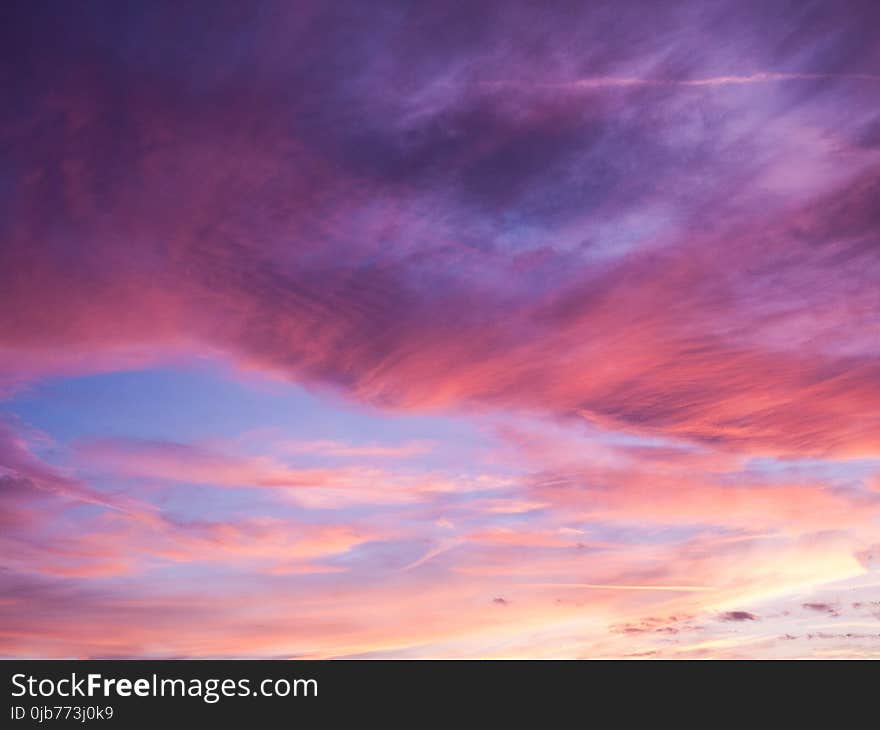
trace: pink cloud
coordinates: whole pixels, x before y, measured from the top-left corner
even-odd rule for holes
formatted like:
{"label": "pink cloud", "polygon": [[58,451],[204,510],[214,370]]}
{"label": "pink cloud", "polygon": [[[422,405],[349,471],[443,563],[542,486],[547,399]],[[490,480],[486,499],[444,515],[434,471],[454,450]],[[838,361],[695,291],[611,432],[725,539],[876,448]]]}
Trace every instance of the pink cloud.
{"label": "pink cloud", "polygon": [[369,457],[402,459],[429,453],[432,449],[432,444],[421,442],[408,442],[400,445],[370,444],[354,445],[327,440],[288,443],[284,445],[284,450],[296,454],[315,454],[333,457]]}

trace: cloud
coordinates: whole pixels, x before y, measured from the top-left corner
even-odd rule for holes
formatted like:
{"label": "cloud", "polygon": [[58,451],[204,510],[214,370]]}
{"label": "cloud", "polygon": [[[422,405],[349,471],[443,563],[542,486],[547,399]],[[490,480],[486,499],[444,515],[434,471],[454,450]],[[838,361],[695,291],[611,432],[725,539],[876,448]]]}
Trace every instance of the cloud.
{"label": "cloud", "polygon": [[840,615],[836,607],[827,603],[821,602],[809,602],[802,604],[802,608],[812,611],[829,614],[831,616],[836,617]]}
{"label": "cloud", "polygon": [[399,445],[371,444],[353,445],[328,440],[291,443],[285,445],[285,450],[292,453],[315,454],[333,457],[369,457],[402,459],[430,453],[433,445],[422,442],[410,442]]}
{"label": "cloud", "polygon": [[864,568],[868,571],[876,572],[880,566],[880,545],[874,544],[857,552],[856,556]]}
{"label": "cloud", "polygon": [[[317,9],[311,21],[283,18],[294,37],[306,39],[300,61],[286,54],[271,27],[234,28],[265,50],[250,57],[244,77],[222,70],[211,81],[199,67],[175,68],[179,37],[170,34],[165,73],[149,73],[152,61],[123,46],[118,65],[86,61],[75,44],[50,44],[54,65],[22,57],[35,83],[17,88],[15,109],[31,109],[28,120],[4,128],[14,156],[2,263],[5,319],[0,334],[8,383],[50,372],[78,372],[156,360],[208,348],[238,362],[390,408],[481,407],[528,408],[563,417],[575,415],[615,428],[772,453],[872,454],[880,440],[875,414],[876,351],[869,351],[877,295],[869,284],[877,264],[868,242],[875,226],[876,164],[855,165],[840,183],[822,174],[792,205],[783,197],[766,208],[722,186],[771,174],[770,157],[780,153],[772,130],[794,118],[804,128],[829,95],[860,74],[855,56],[846,68],[681,75],[667,95],[588,105],[567,100],[482,92],[483,76],[502,61],[480,47],[508,50],[509,37],[482,25],[452,66],[435,62],[451,50],[433,41],[406,62],[415,96],[401,93],[393,83],[405,60],[392,54],[386,67],[371,61],[366,39],[347,47]],[[689,83],[795,79],[805,82],[788,111],[772,99],[706,99],[700,117],[692,119],[674,90]],[[305,74],[338,51],[358,72],[353,77]],[[605,233],[595,241],[571,236],[629,219],[639,220],[628,240]],[[626,62],[599,35],[595,65]],[[648,62],[662,66],[670,47],[646,48]],[[414,42],[380,22],[375,37]],[[851,125],[869,113],[863,105],[851,105]],[[545,74],[565,69],[566,61],[552,56]],[[128,90],[124,109],[112,91],[122,83]],[[537,28],[567,25],[543,14]],[[322,44],[308,38],[312,21],[321,29]],[[514,52],[505,66],[532,66]],[[518,211],[519,227],[505,221],[505,209]],[[696,32],[683,42],[699,50],[703,42]],[[733,155],[734,139],[755,153]],[[294,76],[298,93],[278,95]],[[205,95],[185,93],[197,83],[206,83]]]}
{"label": "cloud", "polygon": [[732,622],[753,621],[758,620],[758,616],[747,611],[729,611],[722,613],[719,617],[721,621]]}
{"label": "cloud", "polygon": [[26,441],[11,424],[0,420],[0,477],[3,481],[4,489],[0,496],[18,503],[35,502],[42,496],[54,496],[73,501],[145,516],[147,519],[151,510],[150,506],[120,495],[108,495],[50,465],[34,453]]}
{"label": "cloud", "polygon": [[327,481],[329,472],[315,469],[293,469],[265,457],[250,458],[193,445],[166,441],[123,439],[103,439],[80,444],[78,451],[80,460],[96,469],[103,469],[122,476],[179,482],[204,483],[227,486],[297,487],[319,486]]}
{"label": "cloud", "polygon": [[[114,438],[83,441],[76,446],[77,463],[93,472],[155,483],[197,484],[235,488],[255,488],[273,490],[286,499],[309,507],[330,508],[350,504],[389,504],[427,501],[437,495],[471,491],[490,493],[507,485],[510,481],[499,475],[452,475],[439,471],[397,469],[382,469],[359,463],[342,466],[308,468],[291,466],[271,455],[245,455],[233,444],[212,447],[168,441]],[[368,458],[376,454],[372,448],[368,452],[346,450],[346,456]]]}

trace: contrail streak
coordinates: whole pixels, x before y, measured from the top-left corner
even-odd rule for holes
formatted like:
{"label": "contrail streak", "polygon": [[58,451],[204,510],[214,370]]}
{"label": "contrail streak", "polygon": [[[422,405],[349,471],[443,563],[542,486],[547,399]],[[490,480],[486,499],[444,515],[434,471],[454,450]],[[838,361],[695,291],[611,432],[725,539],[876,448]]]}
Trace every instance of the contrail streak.
{"label": "contrail streak", "polygon": [[690,79],[663,79],[610,76],[587,77],[567,82],[544,83],[538,82],[508,81],[504,80],[487,83],[492,86],[515,86],[539,88],[552,88],[566,90],[614,88],[616,87],[651,86],[705,87],[739,85],[802,80],[840,80],[880,82],[880,75],[864,74],[779,73],[771,72],[761,72],[747,75],[729,75]]}
{"label": "contrail streak", "polygon": [[465,540],[457,539],[451,541],[445,542],[427,551],[424,555],[412,562],[400,569],[405,572],[421,566],[439,555],[447,551],[464,543]]}

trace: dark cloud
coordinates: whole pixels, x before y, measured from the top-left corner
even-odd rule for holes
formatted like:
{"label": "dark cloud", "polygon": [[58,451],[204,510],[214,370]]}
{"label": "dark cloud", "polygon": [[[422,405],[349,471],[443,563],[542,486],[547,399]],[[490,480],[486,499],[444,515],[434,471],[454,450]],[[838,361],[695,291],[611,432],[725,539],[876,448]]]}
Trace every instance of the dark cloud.
{"label": "dark cloud", "polygon": [[664,617],[647,617],[637,622],[611,626],[610,630],[614,633],[636,635],[649,633],[665,635],[676,635],[683,632],[699,631],[702,627],[694,625],[690,616],[673,616]]}
{"label": "dark cloud", "polygon": [[752,613],[745,611],[729,611],[721,614],[719,617],[721,621],[732,622],[753,621],[758,620],[758,616]]}
{"label": "dark cloud", "polygon": [[838,610],[834,605],[822,602],[809,602],[801,604],[803,608],[812,611],[825,613],[833,617],[838,617],[840,614]]}

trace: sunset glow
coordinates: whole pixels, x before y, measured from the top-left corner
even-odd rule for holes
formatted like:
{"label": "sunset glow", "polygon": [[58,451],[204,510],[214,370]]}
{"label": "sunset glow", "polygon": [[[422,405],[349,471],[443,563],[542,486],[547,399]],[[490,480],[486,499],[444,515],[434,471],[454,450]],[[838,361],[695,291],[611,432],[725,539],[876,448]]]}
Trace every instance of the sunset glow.
{"label": "sunset glow", "polygon": [[865,2],[314,2],[245,3],[10,2],[3,16],[0,207],[0,657],[513,657],[820,658],[880,657],[880,4]]}

